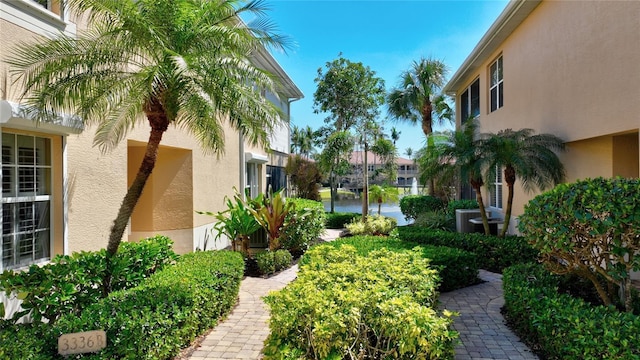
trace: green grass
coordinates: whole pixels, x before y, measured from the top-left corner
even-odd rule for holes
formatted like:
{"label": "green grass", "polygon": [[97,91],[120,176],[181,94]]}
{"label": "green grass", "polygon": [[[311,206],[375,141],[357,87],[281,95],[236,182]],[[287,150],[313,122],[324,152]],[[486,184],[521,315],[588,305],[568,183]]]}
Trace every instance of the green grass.
{"label": "green grass", "polygon": [[[328,188],[324,188],[319,190],[320,195],[322,200],[329,200],[330,198],[330,189]],[[338,194],[341,196],[349,197],[353,198],[355,195],[351,192],[346,190],[340,189],[338,189]]]}

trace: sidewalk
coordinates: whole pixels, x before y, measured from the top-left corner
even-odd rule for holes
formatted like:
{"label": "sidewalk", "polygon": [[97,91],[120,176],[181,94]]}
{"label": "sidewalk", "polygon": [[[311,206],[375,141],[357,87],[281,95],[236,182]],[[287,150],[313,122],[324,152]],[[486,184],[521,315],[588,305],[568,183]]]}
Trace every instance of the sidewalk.
{"label": "sidewalk", "polygon": [[[485,283],[446,293],[440,295],[441,307],[461,313],[454,323],[455,329],[460,332],[461,345],[456,346],[456,360],[476,359],[480,360],[487,359],[521,360],[538,359],[504,324],[500,309],[503,304],[501,275],[481,270],[480,277]],[[227,318],[216,326],[206,337],[189,357],[190,360],[238,359],[260,359],[263,344],[269,333],[268,323],[269,317],[268,309],[260,298],[272,290],[279,290],[295,279],[298,268],[296,265],[268,279],[247,277],[241,283],[238,304]],[[322,239],[329,241],[339,237],[340,230],[327,230]]]}

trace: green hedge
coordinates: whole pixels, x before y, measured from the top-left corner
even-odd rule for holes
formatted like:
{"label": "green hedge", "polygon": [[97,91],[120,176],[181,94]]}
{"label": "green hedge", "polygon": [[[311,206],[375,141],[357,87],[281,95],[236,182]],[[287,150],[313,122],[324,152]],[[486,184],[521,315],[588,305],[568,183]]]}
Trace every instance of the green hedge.
{"label": "green hedge", "polygon": [[516,264],[536,261],[538,254],[523,238],[515,236],[508,236],[504,238],[476,233],[458,233],[411,226],[398,227],[399,236],[401,240],[423,244],[452,247],[457,248],[477,254],[480,268],[490,271],[500,273],[507,267]]}
{"label": "green hedge", "polygon": [[336,212],[332,213],[326,212],[326,218],[325,227],[329,229],[342,229],[346,227],[346,225],[353,221],[353,219],[360,218],[362,214],[350,212]]}
{"label": "green hedge", "polygon": [[[107,348],[98,353],[73,356],[65,358],[108,359],[171,359],[197,336],[215,325],[218,319],[229,311],[235,303],[244,269],[244,262],[240,253],[225,251],[199,252],[183,255],[175,266],[170,266],[152,275],[148,280],[133,288],[114,292],[83,310],[79,316],[63,315],[55,324],[47,326],[22,325],[4,326],[0,332],[0,358],[21,358],[24,353],[40,354],[36,358],[61,358],[57,353],[57,339],[61,334],[101,329],[107,332]],[[29,337],[44,339],[37,342],[21,343],[20,339]],[[37,348],[25,350],[30,344]]]}
{"label": "green hedge", "polygon": [[594,306],[570,295],[557,293],[560,276],[553,275],[539,264],[520,264],[505,270],[503,280],[506,316],[512,326],[522,339],[538,350],[547,359],[640,359],[640,316],[619,312],[614,307]]}
{"label": "green hedge", "polygon": [[306,250],[323,234],[325,227],[325,211],[322,202],[298,198],[288,198],[287,201],[291,201],[295,203],[295,211],[287,215],[288,226],[283,228],[281,242],[283,248],[294,254],[299,255]]}
{"label": "green hedge", "polygon": [[258,268],[261,274],[268,275],[287,268],[291,266],[292,260],[292,256],[288,250],[281,249],[274,252],[268,251],[257,253],[255,257]]}
{"label": "green hedge", "polygon": [[418,215],[427,212],[440,210],[445,208],[447,204],[442,200],[436,197],[428,195],[408,195],[401,198],[399,203],[401,211],[407,221],[417,219]]}
{"label": "green hedge", "polygon": [[[414,249],[418,250],[422,257],[430,260],[430,265],[438,270],[441,281],[438,290],[444,292],[461,288],[478,283],[478,263],[477,256],[473,253],[458,249],[441,246],[422,245],[398,240],[390,237],[368,236],[356,236],[339,239],[319,246],[330,246],[338,248],[344,244],[354,246],[359,256],[366,256],[371,252],[385,248],[395,252],[410,251]],[[300,263],[303,264],[309,262],[309,257],[303,257]]]}
{"label": "green hedge", "polygon": [[453,359],[453,348],[457,333],[451,328],[453,320],[448,312],[442,316],[434,310],[437,300],[437,272],[428,266],[428,261],[416,252],[391,252],[387,250],[372,251],[366,256],[358,256],[355,247],[343,245],[338,249],[328,246],[318,246],[309,250],[304,257],[309,259],[300,268],[297,280],[280,291],[271,293],[264,299],[271,310],[270,326],[271,332],[265,344],[265,359],[342,359],[346,358]]}

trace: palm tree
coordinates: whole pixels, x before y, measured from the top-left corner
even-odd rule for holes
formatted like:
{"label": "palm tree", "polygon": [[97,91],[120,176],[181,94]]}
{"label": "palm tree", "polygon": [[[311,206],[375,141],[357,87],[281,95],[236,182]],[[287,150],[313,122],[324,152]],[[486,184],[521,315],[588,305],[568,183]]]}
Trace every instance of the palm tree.
{"label": "palm tree", "polygon": [[563,151],[565,147],[564,142],[553,134],[543,134],[533,135],[534,131],[530,129],[521,129],[516,131],[511,129],[506,129],[494,134],[486,134],[482,151],[485,157],[486,179],[495,179],[498,169],[504,168],[504,180],[508,189],[507,205],[504,224],[499,237],[504,237],[508,229],[512,210],[513,196],[513,187],[517,177],[520,178],[524,189],[529,192],[535,188],[542,190],[552,186],[556,185],[564,180],[565,173],[564,168],[555,151]]}
{"label": "palm tree", "polygon": [[454,132],[450,134],[448,141],[442,144],[440,152],[444,158],[444,163],[452,163],[459,173],[461,180],[468,181],[475,192],[483,223],[485,234],[490,235],[490,230],[481,190],[484,184],[482,173],[484,160],[483,153],[483,142],[480,138],[477,132],[479,125],[476,119],[471,118],[463,124],[462,129]]}
{"label": "palm tree", "polygon": [[378,205],[378,215],[381,215],[381,204],[384,202],[393,202],[398,201],[399,195],[397,189],[389,186],[372,185],[369,189],[369,198],[371,202],[375,201]]}
{"label": "palm tree", "polygon": [[399,135],[400,137],[401,132],[399,131],[394,127],[392,127],[391,130],[391,138],[393,142],[393,145],[396,145],[397,140],[399,140]]}
{"label": "palm tree", "polygon": [[311,127],[308,124],[306,127],[300,130],[300,154],[306,156],[304,157],[308,160],[314,148],[313,146],[315,138],[315,134]]}
{"label": "palm tree", "polygon": [[300,154],[300,150],[302,141],[301,136],[301,130],[298,126],[294,125],[293,126],[291,130],[290,140],[291,144],[290,145],[290,149],[291,153],[296,154]]}
{"label": "palm tree", "polygon": [[[452,111],[447,103],[444,95],[440,94],[441,89],[444,84],[447,71],[445,64],[439,60],[423,58],[419,61],[414,61],[410,69],[402,73],[400,83],[387,95],[388,111],[390,116],[395,119],[407,121],[413,124],[420,122],[424,134],[428,137],[433,131],[434,120],[438,122],[451,121],[453,117]],[[435,184],[431,178],[429,193],[433,196]]]}
{"label": "palm tree", "polygon": [[[253,66],[249,60],[252,53],[265,46],[280,49],[287,48],[287,39],[273,32],[273,25],[262,16],[266,8],[261,0],[242,2],[235,0],[66,0],[65,7],[88,20],[89,29],[76,37],[61,35],[54,39],[45,39],[18,47],[9,63],[24,82],[23,98],[38,120],[44,121],[55,117],[56,113],[68,112],[78,116],[88,125],[97,125],[94,141],[104,152],[116,147],[132,128],[147,120],[150,132],[145,154],[137,174],[126,194],[111,228],[107,249],[108,255],[116,254],[129,218],[156,163],[159,145],[165,132],[172,126],[183,128],[192,133],[206,151],[219,154],[224,150],[224,124],[228,122],[252,144],[266,144],[268,134],[281,119],[278,109],[261,95],[263,88],[273,92],[276,87],[270,74]],[[245,25],[238,16],[243,13],[255,15],[255,20]]]}

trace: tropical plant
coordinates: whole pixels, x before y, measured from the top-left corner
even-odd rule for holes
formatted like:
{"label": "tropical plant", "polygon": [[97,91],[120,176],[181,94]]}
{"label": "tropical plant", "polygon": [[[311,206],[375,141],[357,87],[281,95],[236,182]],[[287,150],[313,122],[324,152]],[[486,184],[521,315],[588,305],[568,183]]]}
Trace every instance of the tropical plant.
{"label": "tropical plant", "polygon": [[[65,0],[65,8],[86,19],[89,27],[87,31],[72,36],[61,33],[55,38],[42,38],[34,43],[26,43],[16,48],[8,62],[24,85],[23,99],[35,119],[48,122],[64,111],[79,116],[86,125],[97,125],[94,141],[104,152],[112,149],[146,118],[150,133],[142,163],[124,198],[110,232],[106,251],[112,256],[116,253],[133,210],[156,163],[159,145],[165,132],[172,126],[185,129],[195,137],[206,151],[220,154],[224,149],[224,124],[228,123],[252,144],[266,144],[271,129],[282,120],[278,109],[261,95],[261,89],[275,90],[274,78],[265,71],[253,66],[250,59],[256,48],[265,46],[280,49],[287,48],[287,39],[273,32],[273,24],[264,18],[265,4],[260,0],[245,2],[237,0],[208,1],[204,0]],[[240,16],[255,18],[247,24],[240,21]]]}
{"label": "tropical plant", "polygon": [[433,133],[426,138],[427,145],[421,149],[416,153],[416,161],[418,165],[419,177],[419,181],[422,183],[430,182],[434,190],[432,194],[446,202],[450,200],[456,179],[456,174],[455,169],[449,161],[443,156],[441,147],[442,143],[446,141],[448,135]]}
{"label": "tropical plant", "polygon": [[397,139],[398,141],[401,133],[400,131],[399,131],[394,127],[391,128],[391,133],[390,135],[394,146],[396,145]]}
{"label": "tropical plant", "polygon": [[[407,121],[412,124],[420,123],[425,136],[429,136],[433,131],[434,120],[437,122],[452,121],[454,113],[446,101],[446,97],[439,92],[444,84],[447,69],[444,63],[438,60],[424,58],[413,62],[410,69],[402,73],[398,85],[387,95],[388,113],[394,119]],[[429,194],[434,195],[435,182],[432,178],[429,189]]]}
{"label": "tropical plant", "polygon": [[255,219],[267,233],[269,237],[269,247],[270,251],[274,251],[280,248],[280,238],[283,228],[287,226],[287,215],[295,209],[295,203],[291,201],[287,201],[285,196],[282,190],[274,193],[270,187],[267,196],[261,194],[255,199],[251,201],[252,206],[248,208],[249,212],[255,217]]}
{"label": "tropical plant", "polygon": [[232,241],[232,249],[235,251],[241,251],[245,257],[249,255],[249,236],[259,229],[260,225],[251,212],[249,207],[238,192],[234,187],[235,195],[231,198],[225,196],[225,201],[227,206],[227,210],[215,213],[209,212],[196,211],[197,213],[212,216],[218,221],[213,228],[217,233],[215,237],[216,241],[220,239],[223,235]]}
{"label": "tropical plant", "polygon": [[398,170],[396,159],[396,154],[397,150],[393,142],[384,138],[378,138],[371,147],[371,151],[381,159],[382,163],[382,169],[377,172],[381,173],[384,177],[383,181],[388,184],[392,184],[397,180]]}
{"label": "tropical plant", "polygon": [[394,202],[398,201],[399,197],[397,188],[392,187],[388,186],[372,185],[369,189],[369,201],[378,203],[378,215],[381,215],[381,206],[383,202]]}
{"label": "tropical plant", "polygon": [[490,234],[488,219],[484,204],[481,190],[484,184],[482,175],[483,169],[483,164],[486,158],[483,155],[483,141],[479,138],[478,129],[479,123],[474,119],[469,119],[462,125],[461,129],[450,134],[449,139],[440,146],[440,153],[446,163],[452,164],[459,173],[461,180],[468,181],[476,194],[476,199],[483,223],[484,230],[486,235]]}
{"label": "tropical plant", "polygon": [[290,179],[295,196],[306,199],[320,201],[320,195],[318,190],[322,177],[318,167],[317,163],[304,159],[300,155],[297,155],[289,157],[285,170]]}
{"label": "tropical plant", "polygon": [[563,164],[554,151],[563,151],[565,148],[564,141],[553,134],[543,134],[533,135],[533,129],[522,129],[518,130],[506,129],[494,134],[487,134],[482,149],[482,154],[485,162],[487,179],[496,179],[496,170],[504,168],[504,180],[508,189],[507,205],[503,227],[499,236],[504,237],[509,228],[514,193],[513,188],[517,177],[521,178],[522,186],[527,192],[536,188],[543,190],[563,181],[565,173]]}
{"label": "tropical plant", "polygon": [[330,211],[332,214],[335,210],[335,199],[337,196],[337,177],[345,174],[351,169],[347,157],[353,147],[353,139],[348,131],[330,132],[325,139],[325,145],[318,158],[318,164],[321,170],[329,176],[330,194]]}

